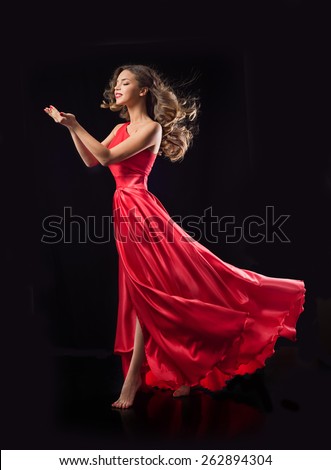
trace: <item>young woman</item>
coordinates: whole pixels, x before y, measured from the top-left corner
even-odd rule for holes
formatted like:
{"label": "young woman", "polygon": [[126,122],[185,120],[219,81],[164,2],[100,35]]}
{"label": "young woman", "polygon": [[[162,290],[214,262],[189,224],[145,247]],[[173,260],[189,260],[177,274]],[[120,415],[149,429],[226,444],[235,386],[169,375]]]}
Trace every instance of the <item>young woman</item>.
{"label": "young woman", "polygon": [[101,106],[119,112],[126,122],[117,125],[101,143],[89,134],[77,121],[73,114],[60,112],[53,106],[46,107],[44,111],[58,123],[68,128],[78,152],[85,164],[90,167],[100,164],[109,168],[116,182],[113,204],[114,224],[119,263],[118,285],[119,299],[117,325],[114,352],[121,355],[125,381],[119,398],[112,405],[117,408],[129,408],[133,403],[137,391],[141,386],[172,389],[174,397],[187,396],[192,386],[200,386],[213,391],[222,389],[230,379],[237,375],[251,373],[265,365],[265,360],[274,353],[274,345],[280,336],[296,341],[296,323],[303,309],[306,289],[302,280],[274,278],[234,266],[223,261],[191,237],[172,219],[162,204],[147,188],[147,181],[157,155],[165,155],[172,162],[181,161],[193,139],[199,104],[196,98],[179,95],[155,69],[142,65],[124,65],[116,69],[104,94],[105,100]]}

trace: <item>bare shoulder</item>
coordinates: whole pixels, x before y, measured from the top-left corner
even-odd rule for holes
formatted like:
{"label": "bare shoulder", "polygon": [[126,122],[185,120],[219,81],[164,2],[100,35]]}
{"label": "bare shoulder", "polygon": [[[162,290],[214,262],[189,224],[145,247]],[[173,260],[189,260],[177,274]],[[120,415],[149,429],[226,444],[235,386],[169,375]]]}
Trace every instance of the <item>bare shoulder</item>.
{"label": "bare shoulder", "polygon": [[162,132],[162,127],[158,122],[151,120],[149,120],[149,121],[145,123],[138,129],[134,131],[131,131],[133,136],[134,135],[147,136],[156,135],[161,132]]}
{"label": "bare shoulder", "polygon": [[153,123],[154,127],[158,130],[161,130],[162,132],[162,127],[160,123],[156,121],[153,121]]}
{"label": "bare shoulder", "polygon": [[146,129],[147,129],[151,132],[155,133],[162,132],[162,126],[156,121],[151,121],[147,124],[146,125]]}

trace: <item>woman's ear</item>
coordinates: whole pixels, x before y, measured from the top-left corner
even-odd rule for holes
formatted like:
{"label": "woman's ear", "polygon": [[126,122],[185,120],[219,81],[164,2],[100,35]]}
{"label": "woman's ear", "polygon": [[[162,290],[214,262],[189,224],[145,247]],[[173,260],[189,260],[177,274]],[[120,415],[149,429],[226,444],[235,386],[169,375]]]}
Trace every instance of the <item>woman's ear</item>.
{"label": "woman's ear", "polygon": [[148,91],[148,87],[143,87],[145,88],[142,88],[139,94],[140,96],[144,96],[146,95]]}

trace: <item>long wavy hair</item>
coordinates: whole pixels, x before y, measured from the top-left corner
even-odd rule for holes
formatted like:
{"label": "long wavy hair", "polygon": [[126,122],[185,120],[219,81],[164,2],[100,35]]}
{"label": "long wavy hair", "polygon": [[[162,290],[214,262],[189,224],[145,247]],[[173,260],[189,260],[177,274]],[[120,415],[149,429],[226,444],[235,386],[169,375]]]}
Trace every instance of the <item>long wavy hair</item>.
{"label": "long wavy hair", "polygon": [[112,111],[119,112],[120,117],[129,120],[128,108],[124,105],[117,105],[114,92],[118,76],[124,70],[128,70],[133,73],[140,87],[148,87],[148,92],[146,98],[147,111],[150,118],[159,123],[162,127],[162,139],[160,147],[159,154],[169,158],[171,162],[181,161],[192,142],[193,138],[198,132],[197,117],[200,107],[199,98],[190,94],[184,94],[178,90],[174,91],[174,89],[161,74],[151,67],[144,65],[123,65],[116,68],[111,79],[103,94],[104,99],[101,105],[102,108],[108,108]]}

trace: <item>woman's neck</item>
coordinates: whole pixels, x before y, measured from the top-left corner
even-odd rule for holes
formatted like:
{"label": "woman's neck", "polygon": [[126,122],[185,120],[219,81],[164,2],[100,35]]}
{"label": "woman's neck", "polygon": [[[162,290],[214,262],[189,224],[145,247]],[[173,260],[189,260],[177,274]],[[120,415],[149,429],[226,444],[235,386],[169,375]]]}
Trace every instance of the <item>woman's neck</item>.
{"label": "woman's neck", "polygon": [[147,110],[140,107],[139,108],[135,107],[136,108],[128,108],[129,120],[131,124],[141,123],[147,121],[151,119],[147,114]]}

